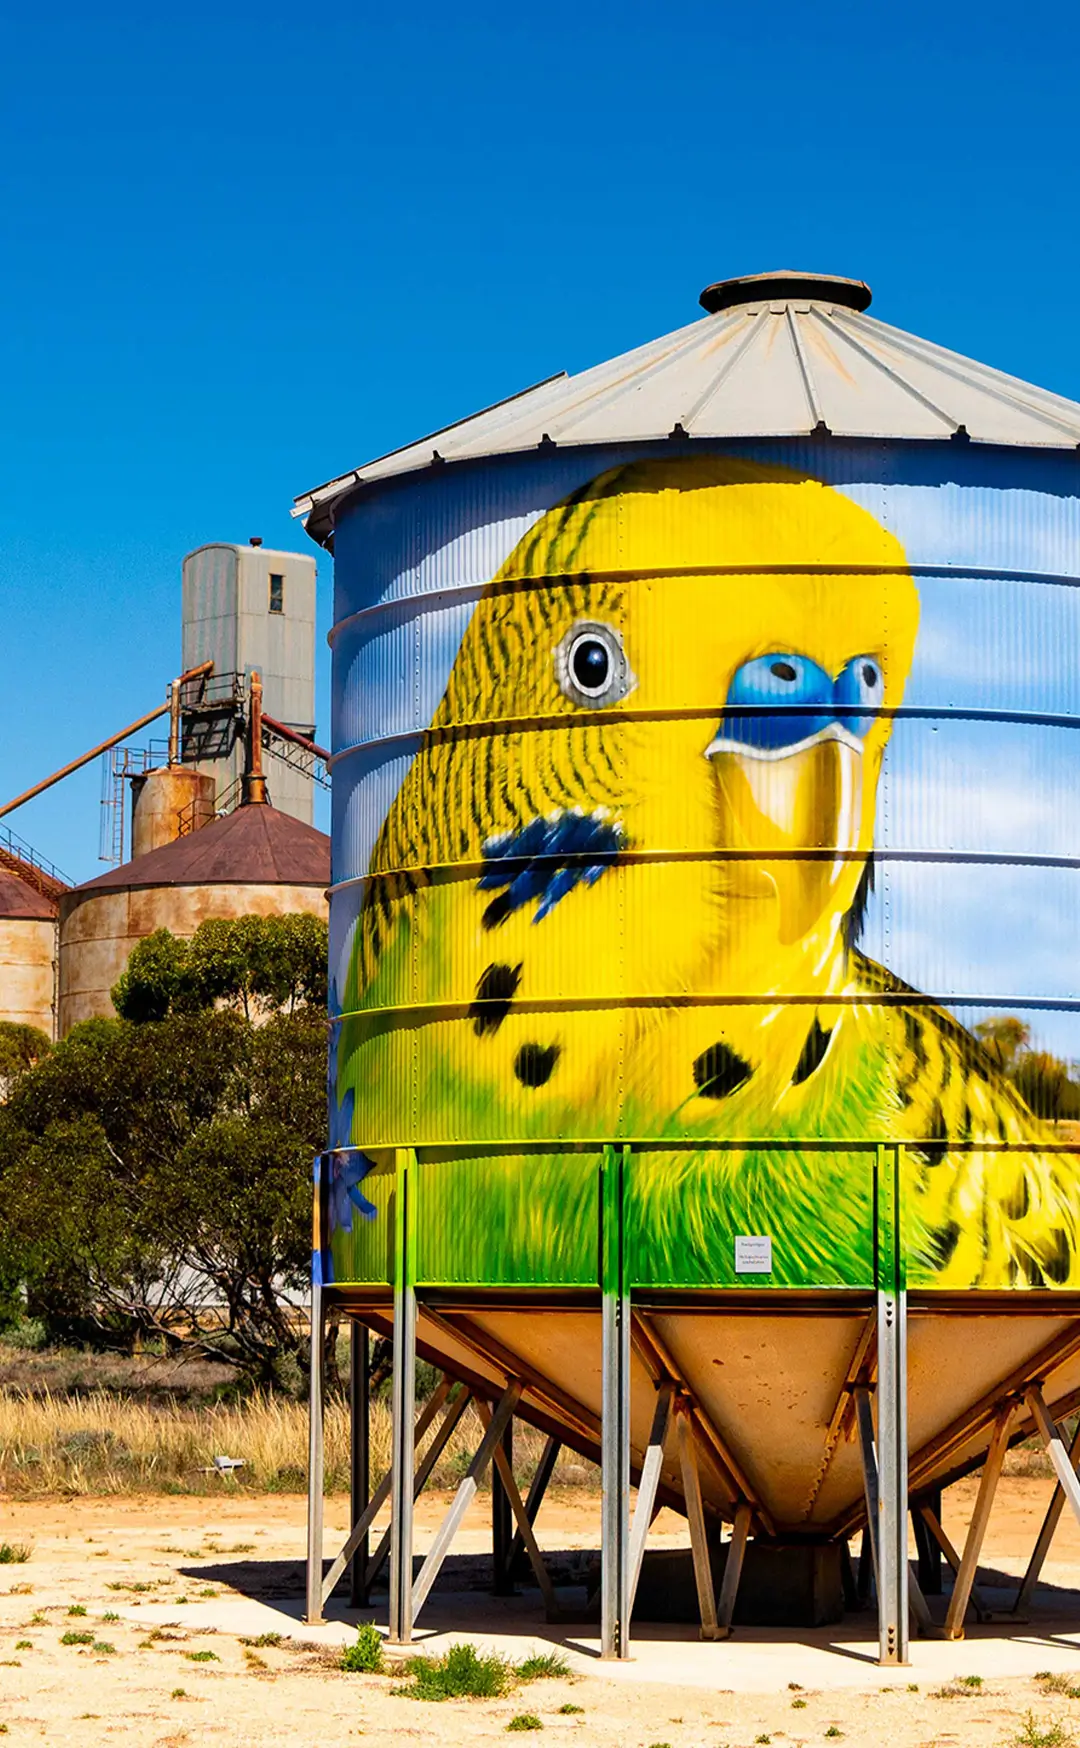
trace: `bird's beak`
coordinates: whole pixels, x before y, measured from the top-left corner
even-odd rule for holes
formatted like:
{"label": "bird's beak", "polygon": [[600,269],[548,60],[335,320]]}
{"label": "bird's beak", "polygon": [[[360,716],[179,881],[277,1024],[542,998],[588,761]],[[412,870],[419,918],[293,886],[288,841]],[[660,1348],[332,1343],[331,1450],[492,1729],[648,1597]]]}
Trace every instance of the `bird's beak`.
{"label": "bird's beak", "polygon": [[739,852],[731,873],[736,895],[765,897],[770,885],[778,898],[780,939],[785,945],[801,939],[828,913],[848,908],[846,886],[855,887],[861,870],[854,855],[859,845],[862,808],[863,744],[839,723],[832,723],[801,743],[780,749],[758,749],[718,735],[706,751],[717,777],[720,848]]}

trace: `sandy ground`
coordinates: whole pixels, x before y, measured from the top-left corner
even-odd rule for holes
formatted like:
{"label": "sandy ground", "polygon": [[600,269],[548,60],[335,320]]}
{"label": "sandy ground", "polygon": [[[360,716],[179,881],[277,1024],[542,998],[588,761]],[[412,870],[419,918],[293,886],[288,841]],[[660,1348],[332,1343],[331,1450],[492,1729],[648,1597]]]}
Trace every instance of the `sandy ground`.
{"label": "sandy ground", "polygon": [[[323,1748],[360,1739],[456,1745],[503,1740],[514,1717],[531,1712],[555,1738],[586,1748],[742,1748],[769,1741],[783,1748],[842,1739],[853,1748],[1064,1744],[1080,1733],[1080,1700],[1048,1689],[1035,1672],[1057,1670],[1080,1691],[1080,1604],[1074,1597],[1068,1622],[1040,1614],[1027,1629],[980,1628],[962,1644],[920,1644],[910,1670],[877,1671],[866,1620],[815,1637],[816,1649],[793,1641],[813,1637],[745,1631],[723,1646],[698,1646],[689,1630],[642,1631],[631,1665],[598,1665],[593,1628],[571,1628],[566,1639],[544,1625],[533,1596],[505,1606],[475,1594],[472,1606],[483,1610],[482,1637],[516,1657],[554,1641],[566,1643],[575,1678],[528,1684],[502,1700],[425,1704],[392,1692],[400,1677],[346,1676],[335,1665],[352,1630],[341,1619],[316,1633],[302,1627],[296,1590],[303,1539],[304,1500],[225,1493],[219,1501],[179,1497],[0,1502],[0,1540],[33,1544],[28,1563],[0,1567],[0,1726],[11,1742],[170,1748],[199,1743]],[[1001,1485],[983,1561],[1001,1572],[1021,1572],[1052,1489],[1050,1481],[1014,1476]],[[566,1550],[598,1545],[598,1499],[569,1491],[546,1502],[538,1527],[543,1545]],[[1053,1584],[1080,1586],[1080,1526],[1063,1517],[1046,1574]],[[456,1545],[465,1554],[489,1547],[485,1500],[479,1500]],[[962,1537],[975,1486],[963,1483],[950,1497],[945,1522],[955,1542]],[[446,1503],[434,1495],[418,1506],[418,1549],[423,1550]],[[327,1512],[327,1552],[345,1535],[346,1506],[335,1500]],[[685,1540],[680,1520],[664,1513],[653,1537],[672,1546]],[[268,1622],[285,1636],[278,1645],[245,1646]],[[982,1672],[982,1686],[954,1688],[951,1677]],[[92,1644],[62,1644],[64,1633],[91,1631]],[[431,1607],[436,1623],[447,1608],[435,1594]]]}

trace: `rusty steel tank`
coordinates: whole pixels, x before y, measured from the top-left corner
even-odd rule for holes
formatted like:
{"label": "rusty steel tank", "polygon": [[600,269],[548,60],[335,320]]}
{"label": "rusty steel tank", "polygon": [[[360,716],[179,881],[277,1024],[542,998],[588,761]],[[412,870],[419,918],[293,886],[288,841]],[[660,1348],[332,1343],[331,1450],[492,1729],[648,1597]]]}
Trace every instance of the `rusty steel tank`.
{"label": "rusty steel tank", "polygon": [[0,855],[0,1020],[35,1027],[52,1040],[55,1034],[59,902],[65,886],[12,854]]}
{"label": "rusty steel tank", "polygon": [[150,770],[132,778],[132,860],[137,859],[211,823],[215,817],[216,780],[212,774],[202,772],[188,765],[172,764]]}
{"label": "rusty steel tank", "polygon": [[205,919],[303,912],[326,918],[330,844],[327,835],[264,803],[253,802],[74,888],[60,903],[59,1035],[63,1036],[79,1021],[93,1017],[115,1017],[110,992],[122,973],[134,944],[161,927],[188,938]]}

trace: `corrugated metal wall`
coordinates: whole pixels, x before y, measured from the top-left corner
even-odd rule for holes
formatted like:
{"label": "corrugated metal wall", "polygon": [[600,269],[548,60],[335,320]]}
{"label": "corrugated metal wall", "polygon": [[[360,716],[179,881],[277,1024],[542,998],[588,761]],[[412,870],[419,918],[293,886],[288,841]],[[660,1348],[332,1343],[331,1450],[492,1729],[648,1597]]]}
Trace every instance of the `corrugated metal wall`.
{"label": "corrugated metal wall", "polygon": [[[362,1146],[627,1135],[776,1141],[812,1133],[910,1142],[924,1228],[913,1238],[929,1280],[957,1199],[975,1195],[972,1160],[947,1146],[992,1134],[1033,1147],[1061,1137],[981,1063],[965,1031],[992,1016],[1016,1015],[1055,1057],[1080,1059],[1076,789],[1080,674],[1080,504],[1074,455],[826,441],[739,445],[733,484],[760,494],[746,515],[701,494],[702,445],[567,452],[429,472],[357,499],[336,530],[332,1000],[337,1015],[333,1075],[338,1143]],[[521,1202],[521,1157],[469,1168],[455,1206],[504,1179],[516,1202],[501,1242],[522,1247],[563,1219],[567,1243],[548,1247],[550,1279],[574,1277],[564,1166],[553,1151],[544,1195]],[[633,676],[629,692],[598,712],[559,691],[557,653],[574,623],[615,626]],[[650,461],[633,500],[540,519],[618,462]],[[745,718],[733,712],[755,661],[797,655],[810,704],[766,692]],[[867,1193],[863,1168],[837,1154],[827,1171],[803,1157],[802,1217],[846,1182],[853,1209]],[[863,717],[811,691],[881,665],[887,696],[865,694]],[[738,1219],[778,1217],[768,1176],[740,1160]],[[1011,1237],[977,1280],[940,1274],[942,1284],[1053,1284],[1016,1268]],[[531,825],[533,837],[502,848],[523,887],[500,881],[490,838]],[[699,1154],[665,1178],[701,1200],[700,1222],[717,1218],[716,1195],[689,1188]],[[836,945],[859,884],[861,963]],[[1045,1200],[1068,1198],[1068,1173],[1056,1164],[1034,1168]],[[791,1279],[822,1282],[825,1261],[806,1245]],[[706,1240],[679,1279],[710,1279]],[[501,570],[499,607],[477,603]],[[872,893],[860,881],[872,845]],[[597,825],[567,826],[575,807]]]}

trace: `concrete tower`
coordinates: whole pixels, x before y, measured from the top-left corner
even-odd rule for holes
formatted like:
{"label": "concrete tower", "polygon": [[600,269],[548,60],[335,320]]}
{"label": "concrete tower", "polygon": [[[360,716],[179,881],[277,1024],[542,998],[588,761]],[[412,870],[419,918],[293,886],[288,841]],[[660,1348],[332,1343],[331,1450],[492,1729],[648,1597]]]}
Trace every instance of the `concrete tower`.
{"label": "concrete tower", "polygon": [[[254,541],[246,546],[212,542],[185,556],[182,569],[182,666],[186,671],[211,658],[215,671],[207,691],[207,708],[185,728],[184,759],[216,777],[218,805],[241,776],[244,764],[242,725],[231,705],[246,692],[246,680],[255,669],[263,676],[265,715],[310,738],[315,733],[314,660],[316,564],[310,556],[267,549]],[[271,756],[266,767],[273,806],[308,825],[313,820],[313,785],[300,771]]]}

